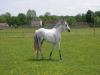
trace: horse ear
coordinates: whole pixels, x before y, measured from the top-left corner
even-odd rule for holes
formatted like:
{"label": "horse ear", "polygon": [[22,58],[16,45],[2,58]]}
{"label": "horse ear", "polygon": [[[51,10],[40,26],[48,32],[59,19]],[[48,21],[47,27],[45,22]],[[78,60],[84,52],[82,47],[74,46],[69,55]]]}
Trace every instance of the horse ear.
{"label": "horse ear", "polygon": [[66,21],[64,21],[64,24],[67,25]]}
{"label": "horse ear", "polygon": [[68,25],[68,24],[65,20],[65,24]]}
{"label": "horse ear", "polygon": [[66,24],[67,24],[65,20],[64,22]]}

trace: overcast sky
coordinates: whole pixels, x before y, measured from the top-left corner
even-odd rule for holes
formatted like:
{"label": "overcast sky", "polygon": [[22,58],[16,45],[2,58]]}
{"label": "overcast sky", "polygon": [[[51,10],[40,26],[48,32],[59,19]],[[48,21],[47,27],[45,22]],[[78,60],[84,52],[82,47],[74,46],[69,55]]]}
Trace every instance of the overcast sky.
{"label": "overcast sky", "polygon": [[12,15],[16,15],[21,12],[22,13],[26,13],[28,9],[34,9],[36,11],[37,15],[44,15],[45,12],[49,12],[53,15],[75,15],[81,13],[86,13],[89,9],[93,11],[100,11],[100,0],[0,0],[0,14],[2,14],[6,12],[10,12]]}

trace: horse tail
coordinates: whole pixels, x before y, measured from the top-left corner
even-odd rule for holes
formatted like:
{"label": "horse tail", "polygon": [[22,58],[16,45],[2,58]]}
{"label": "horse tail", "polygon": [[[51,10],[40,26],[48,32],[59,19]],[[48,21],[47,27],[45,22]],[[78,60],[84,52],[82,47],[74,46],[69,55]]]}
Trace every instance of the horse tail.
{"label": "horse tail", "polygon": [[37,50],[39,49],[39,40],[36,32],[34,35],[34,49]]}

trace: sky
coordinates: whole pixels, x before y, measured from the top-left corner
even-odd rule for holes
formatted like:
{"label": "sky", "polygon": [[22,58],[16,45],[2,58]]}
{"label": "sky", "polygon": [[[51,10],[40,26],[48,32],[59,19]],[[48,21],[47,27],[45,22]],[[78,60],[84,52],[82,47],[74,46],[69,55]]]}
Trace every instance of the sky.
{"label": "sky", "polygon": [[99,11],[100,11],[100,0],[0,0],[0,15],[5,13],[8,12],[9,12],[13,15],[18,15],[18,13],[26,13],[28,10],[29,9],[33,10],[32,9],[36,11],[36,13],[38,16],[46,14],[44,13],[46,12],[50,12],[52,16],[53,15],[57,15],[62,16],[71,15],[69,16],[73,15],[73,16],[78,14],[81,13],[79,14],[85,13],[88,11],[86,10]]}

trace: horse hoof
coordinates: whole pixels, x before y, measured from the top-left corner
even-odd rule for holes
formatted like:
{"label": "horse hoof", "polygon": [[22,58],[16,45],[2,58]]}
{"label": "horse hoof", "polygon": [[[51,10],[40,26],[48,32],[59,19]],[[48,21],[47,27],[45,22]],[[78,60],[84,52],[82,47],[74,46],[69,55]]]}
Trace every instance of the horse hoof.
{"label": "horse hoof", "polygon": [[62,58],[59,59],[62,60]]}
{"label": "horse hoof", "polygon": [[42,57],[42,59],[45,59],[45,57]]}
{"label": "horse hoof", "polygon": [[52,58],[49,58],[49,60],[52,60]]}

